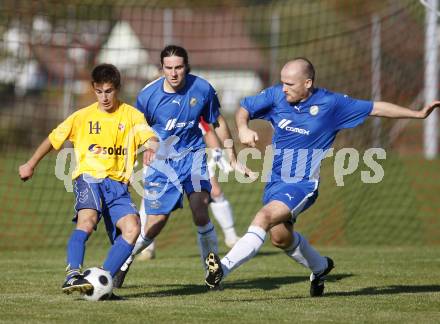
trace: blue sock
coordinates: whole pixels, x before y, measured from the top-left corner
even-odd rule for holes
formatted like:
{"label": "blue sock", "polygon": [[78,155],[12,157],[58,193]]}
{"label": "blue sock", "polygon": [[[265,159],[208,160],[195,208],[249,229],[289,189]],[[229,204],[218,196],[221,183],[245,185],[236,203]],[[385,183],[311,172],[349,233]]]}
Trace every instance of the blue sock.
{"label": "blue sock", "polygon": [[112,278],[117,273],[126,260],[131,254],[134,247],[135,246],[130,244],[123,239],[121,235],[115,240],[113,245],[110,249],[108,253],[107,257],[103,265],[103,269],[110,272]]}
{"label": "blue sock", "polygon": [[67,278],[69,278],[80,273],[80,269],[83,263],[85,251],[85,243],[89,237],[88,233],[81,230],[76,229],[72,233],[67,245]]}

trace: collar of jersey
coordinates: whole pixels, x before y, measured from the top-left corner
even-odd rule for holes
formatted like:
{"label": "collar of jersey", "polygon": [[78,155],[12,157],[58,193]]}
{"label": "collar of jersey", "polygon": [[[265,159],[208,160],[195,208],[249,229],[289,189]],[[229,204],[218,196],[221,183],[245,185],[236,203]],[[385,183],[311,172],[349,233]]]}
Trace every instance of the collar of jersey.
{"label": "collar of jersey", "polygon": [[119,101],[119,103],[118,107],[115,111],[111,112],[104,111],[99,108],[99,102],[96,102],[96,110],[105,115],[111,115],[115,114],[119,112],[123,104],[123,102]]}
{"label": "collar of jersey", "polygon": [[[319,91],[322,89],[318,88],[314,88],[313,92],[312,93],[305,101],[301,101],[297,103],[293,104],[288,104],[291,105],[294,110],[297,111],[301,112],[302,108],[310,102],[314,96],[316,99],[316,95],[321,92]],[[295,107],[298,107],[298,109],[295,109]]]}
{"label": "collar of jersey", "polygon": [[160,88],[163,94],[171,96],[175,95],[179,95],[184,94],[187,88],[188,84],[187,75],[185,78],[185,83],[184,87],[179,90],[175,92],[168,92],[164,90],[164,88],[165,76],[163,79]]}

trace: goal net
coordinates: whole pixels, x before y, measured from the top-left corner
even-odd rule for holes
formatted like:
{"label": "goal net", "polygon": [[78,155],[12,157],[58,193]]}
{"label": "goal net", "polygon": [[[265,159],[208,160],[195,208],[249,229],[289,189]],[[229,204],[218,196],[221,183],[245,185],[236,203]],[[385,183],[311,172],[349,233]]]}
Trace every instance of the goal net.
{"label": "goal net", "polygon": [[[123,79],[122,98],[132,105],[141,88],[159,75],[159,53],[166,44],[180,44],[188,50],[192,72],[207,79],[216,89],[222,104],[222,109],[236,137],[233,115],[239,105],[239,100],[279,81],[279,71],[287,60],[300,56],[309,58],[316,66],[316,85],[357,98],[390,101],[416,110],[423,106],[425,38],[425,7],[418,1],[348,1],[342,0],[302,1],[174,1],[167,8],[160,1],[126,2],[115,1],[97,2],[75,0],[66,5],[54,0],[21,2],[5,0],[0,9],[0,100],[0,249],[54,246],[64,246],[72,229],[73,203],[69,173],[71,156],[61,157],[54,151],[41,162],[32,180],[22,184],[17,175],[18,166],[27,160],[37,146],[57,124],[77,109],[87,106],[95,99],[90,88],[89,74],[94,65],[103,62],[113,63],[120,69]],[[439,198],[440,176],[438,159],[428,161],[423,158],[423,125],[421,121],[388,120],[369,118],[365,124],[353,130],[345,130],[339,134],[332,155],[323,161],[319,198],[313,207],[300,216],[296,226],[314,243],[324,245],[361,245],[440,244]],[[260,206],[264,184],[260,179],[250,184],[238,184],[232,174],[221,185],[233,208],[238,232],[242,235]],[[189,207],[174,214],[158,244],[182,244],[195,238]],[[273,132],[267,123],[256,121],[250,125],[260,133],[259,150],[264,154]],[[101,228],[91,244],[108,244]],[[261,173],[263,160],[249,159],[248,165]],[[380,166],[383,176],[373,170],[369,155]],[[378,148],[387,156],[371,155],[371,148]],[[58,160],[65,163],[65,168],[54,170]],[[139,204],[140,196],[133,191],[134,200]]]}

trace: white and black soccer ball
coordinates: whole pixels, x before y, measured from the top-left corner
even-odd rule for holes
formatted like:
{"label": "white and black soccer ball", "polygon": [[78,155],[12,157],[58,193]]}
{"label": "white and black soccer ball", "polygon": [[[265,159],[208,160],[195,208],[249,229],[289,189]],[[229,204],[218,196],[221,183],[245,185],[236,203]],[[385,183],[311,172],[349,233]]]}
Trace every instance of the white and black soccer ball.
{"label": "white and black soccer ball", "polygon": [[113,288],[113,283],[112,278],[109,272],[100,268],[96,267],[92,267],[87,269],[83,272],[84,278],[90,282],[93,286],[93,290],[83,295],[83,298],[89,301],[94,301],[105,300],[111,297]]}

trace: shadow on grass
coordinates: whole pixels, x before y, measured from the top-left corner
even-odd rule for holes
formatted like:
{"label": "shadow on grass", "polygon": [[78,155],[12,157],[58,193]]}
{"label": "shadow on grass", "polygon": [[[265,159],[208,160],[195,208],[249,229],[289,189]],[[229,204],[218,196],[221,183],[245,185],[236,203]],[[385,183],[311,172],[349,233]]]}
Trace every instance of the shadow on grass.
{"label": "shadow on grass", "polygon": [[[227,282],[224,284],[225,288],[238,289],[244,289],[248,290],[253,289],[272,290],[279,289],[282,285],[289,284],[294,284],[300,282],[309,281],[309,276],[288,276],[286,277],[264,277],[255,279],[247,280],[239,280],[231,282]],[[336,275],[330,275],[327,277],[327,281],[332,282],[338,281],[350,277],[354,274],[338,274]]]}
{"label": "shadow on grass", "polygon": [[[282,285],[293,284],[309,280],[309,276],[288,276],[284,277],[265,277],[248,280],[239,280],[231,282],[226,282],[224,285],[225,290],[230,289],[240,289],[247,290],[258,289],[268,291],[279,289]],[[151,292],[123,295],[127,298],[150,297],[161,297],[180,296],[201,294],[207,292],[205,285],[183,284],[173,284],[169,285],[163,284],[158,284],[156,285],[147,285],[150,287],[165,288],[162,290]],[[332,282],[353,276],[352,274],[338,274],[328,276],[328,281]],[[126,288],[140,288],[143,286],[135,285],[127,285]]]}
{"label": "shadow on grass", "polygon": [[[281,255],[285,256],[284,252],[280,251],[259,251],[252,259],[264,256],[268,256]],[[221,258],[222,256],[227,254],[230,250],[231,249],[225,248],[220,248],[220,250],[218,254],[220,257]],[[182,256],[182,258],[194,258],[196,259],[200,258],[200,254],[190,254]],[[167,258],[175,258],[175,256],[171,256]]]}
{"label": "shadow on grass", "polygon": [[418,286],[402,285],[391,285],[393,286],[373,287],[369,287],[363,288],[359,290],[343,292],[330,292],[324,295],[327,297],[336,296],[354,296],[385,295],[401,294],[414,293],[425,293],[440,292],[440,285],[422,285]]}

